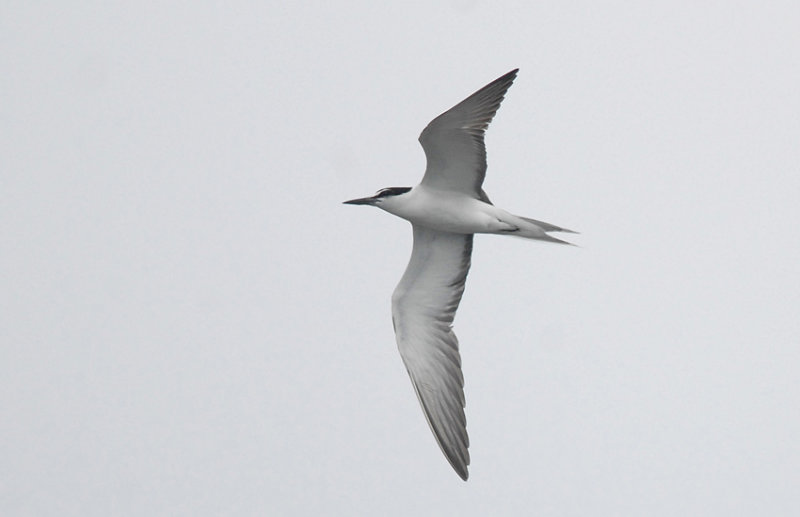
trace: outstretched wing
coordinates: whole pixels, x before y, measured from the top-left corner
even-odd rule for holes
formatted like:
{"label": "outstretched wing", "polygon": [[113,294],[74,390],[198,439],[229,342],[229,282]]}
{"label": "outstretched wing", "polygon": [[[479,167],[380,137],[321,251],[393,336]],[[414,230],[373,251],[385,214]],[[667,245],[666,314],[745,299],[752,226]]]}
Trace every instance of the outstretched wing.
{"label": "outstretched wing", "polygon": [[415,225],[413,229],[414,242],[412,254],[406,270],[392,297],[392,314],[398,348],[430,427],[440,447],[452,466],[462,479],[467,480],[469,463],[468,440],[464,410],[465,402],[458,341],[451,327],[464,290],[465,282],[470,265],[473,236],[438,231]]}
{"label": "outstretched wing", "polygon": [[446,112],[433,119],[422,132],[419,139],[427,158],[426,171],[421,183],[435,189],[461,192],[480,199],[482,194],[481,188],[487,168],[484,134],[498,109],[507,91],[517,75],[517,68],[482,88]]}

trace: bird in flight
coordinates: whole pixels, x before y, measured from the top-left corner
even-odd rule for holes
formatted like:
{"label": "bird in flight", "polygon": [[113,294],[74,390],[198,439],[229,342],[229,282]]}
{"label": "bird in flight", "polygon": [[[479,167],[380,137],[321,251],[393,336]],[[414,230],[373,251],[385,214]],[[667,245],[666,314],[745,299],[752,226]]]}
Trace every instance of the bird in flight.
{"label": "bird in flight", "polygon": [[487,167],[484,134],[517,74],[515,69],[490,83],[431,121],[418,138],[428,159],[422,182],[414,187],[392,187],[381,189],[373,196],[345,201],[344,204],[373,206],[412,222],[413,248],[408,266],[392,296],[392,318],[398,348],[428,423],[443,453],[457,474],[466,482],[470,461],[464,409],[465,401],[458,341],[452,329],[453,320],[461,299],[471,261],[473,235],[477,233],[500,234],[558,243],[570,244],[552,236],[548,232],[576,232],[544,222],[511,214],[493,205],[482,188]]}

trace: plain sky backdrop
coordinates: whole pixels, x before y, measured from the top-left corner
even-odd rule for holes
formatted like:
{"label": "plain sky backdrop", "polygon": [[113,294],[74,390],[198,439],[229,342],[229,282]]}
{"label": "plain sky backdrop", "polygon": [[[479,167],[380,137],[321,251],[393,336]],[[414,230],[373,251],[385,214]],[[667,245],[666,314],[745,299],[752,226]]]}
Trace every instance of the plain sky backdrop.
{"label": "plain sky backdrop", "polygon": [[[0,4],[0,507],[2,516],[408,515],[667,516],[796,516],[800,503],[800,11],[796,1],[560,2],[443,1],[379,2],[7,2]],[[454,325],[462,346],[472,461],[469,482],[458,478],[435,445],[397,352],[390,319],[390,296],[407,263],[411,245],[410,225],[377,210],[340,204],[387,186],[412,186],[421,179],[425,158],[415,138],[430,119],[515,66],[521,71],[487,135],[489,167],[485,188],[495,203],[513,212],[578,230],[578,248],[478,235],[467,289]]]}

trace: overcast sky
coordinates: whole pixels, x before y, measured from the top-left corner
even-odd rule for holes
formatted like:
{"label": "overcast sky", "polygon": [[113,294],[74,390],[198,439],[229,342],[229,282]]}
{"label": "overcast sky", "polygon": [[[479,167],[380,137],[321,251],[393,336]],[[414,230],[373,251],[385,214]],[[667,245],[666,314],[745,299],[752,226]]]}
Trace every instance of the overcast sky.
{"label": "overcast sky", "polygon": [[[77,3],[4,1],[0,9],[0,510],[3,516],[214,515],[521,515],[558,516],[795,515],[800,502],[800,33],[797,2],[449,2],[269,2]],[[492,236],[476,236],[472,270],[455,327],[461,342],[472,461],[468,483],[460,481],[436,446],[395,347],[389,299],[411,253],[410,225],[379,210],[340,204],[387,186],[414,186],[424,171],[424,154],[415,139],[430,119],[515,66],[521,71],[487,135],[489,169],[484,187],[494,202],[509,211],[578,230],[577,248]]]}

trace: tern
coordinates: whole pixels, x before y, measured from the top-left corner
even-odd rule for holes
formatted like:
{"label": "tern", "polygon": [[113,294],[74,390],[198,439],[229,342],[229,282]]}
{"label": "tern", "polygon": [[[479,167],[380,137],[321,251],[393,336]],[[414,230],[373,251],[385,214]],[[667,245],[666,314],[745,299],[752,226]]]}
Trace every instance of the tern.
{"label": "tern", "polygon": [[570,244],[547,234],[551,232],[576,232],[544,222],[512,214],[493,205],[482,188],[487,167],[484,134],[518,73],[515,69],[490,83],[431,121],[418,137],[428,161],[421,183],[414,187],[392,187],[381,189],[373,196],[345,201],[345,204],[374,206],[411,222],[413,229],[413,248],[407,268],[392,296],[392,319],[398,348],[430,428],[449,463],[463,480],[468,480],[469,442],[466,426],[464,386],[458,340],[452,329],[453,320],[463,294],[470,265],[474,233],[509,235],[557,243]]}

